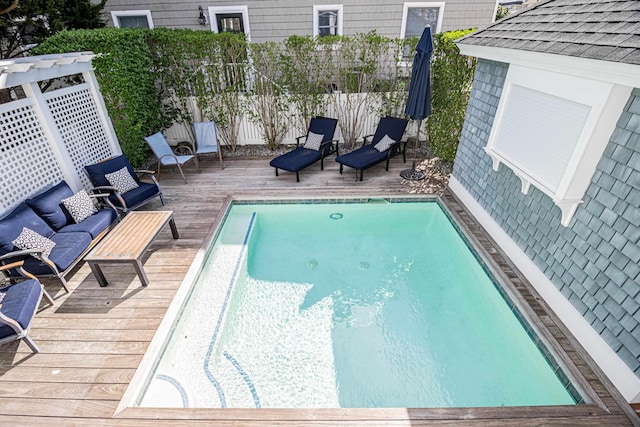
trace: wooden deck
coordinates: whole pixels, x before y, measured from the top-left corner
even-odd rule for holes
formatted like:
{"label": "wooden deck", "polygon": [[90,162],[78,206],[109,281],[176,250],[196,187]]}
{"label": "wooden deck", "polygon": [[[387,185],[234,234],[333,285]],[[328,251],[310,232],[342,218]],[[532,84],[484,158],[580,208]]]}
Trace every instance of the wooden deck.
{"label": "wooden deck", "polygon": [[[441,409],[319,409],[311,410],[263,409],[168,409],[131,408],[115,414],[118,405],[154,334],[197,252],[203,244],[227,196],[304,197],[380,196],[407,194],[398,173],[409,166],[396,157],[389,172],[380,166],[367,170],[363,182],[355,181],[355,171],[349,170],[342,177],[338,172],[338,166],[331,157],[322,173],[317,164],[301,172],[300,183],[295,183],[295,174],[282,171],[277,179],[267,159],[225,159],[225,169],[220,171],[219,162],[208,159],[201,163],[201,174],[189,168],[185,171],[189,183],[184,185],[179,174],[163,171],[161,183],[168,205],[163,207],[156,201],[144,209],[173,211],[181,239],[174,240],[167,226],[148,250],[144,265],[151,284],[143,289],[133,267],[126,265],[105,265],[104,272],[109,278],[109,286],[101,289],[86,263],[82,263],[69,278],[70,293],[66,295],[55,281],[44,283],[56,301],[56,306],[41,309],[34,321],[32,335],[42,352],[33,356],[25,343],[12,343],[0,345],[0,426],[76,425],[89,426],[264,425],[407,425],[442,424],[495,426],[518,425],[637,425],[637,418],[589,359],[583,357],[584,352],[566,332],[526,283],[503,258],[495,261],[506,268],[505,275],[517,284],[525,300],[532,303],[532,311],[551,336],[558,338],[575,375],[584,379],[595,403],[568,407]],[[491,240],[467,217],[469,228],[481,245],[491,245]],[[447,201],[456,215],[467,215],[450,194]],[[493,251],[498,259],[501,252]]]}

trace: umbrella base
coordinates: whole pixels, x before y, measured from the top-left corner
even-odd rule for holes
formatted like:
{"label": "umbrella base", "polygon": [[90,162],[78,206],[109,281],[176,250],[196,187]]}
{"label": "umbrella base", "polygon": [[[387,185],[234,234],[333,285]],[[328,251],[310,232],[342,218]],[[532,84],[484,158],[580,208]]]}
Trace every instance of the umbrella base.
{"label": "umbrella base", "polygon": [[404,179],[409,180],[421,180],[425,179],[425,175],[422,171],[415,169],[407,169],[400,172],[400,176]]}

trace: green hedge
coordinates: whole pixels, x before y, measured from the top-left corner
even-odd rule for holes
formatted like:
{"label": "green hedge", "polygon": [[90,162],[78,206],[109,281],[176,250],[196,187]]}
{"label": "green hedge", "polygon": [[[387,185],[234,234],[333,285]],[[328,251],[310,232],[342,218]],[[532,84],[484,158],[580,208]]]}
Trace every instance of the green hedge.
{"label": "green hedge", "polygon": [[432,92],[431,103],[431,114],[427,120],[427,126],[430,144],[435,155],[449,162],[454,161],[461,133],[476,65],[476,58],[460,55],[458,47],[453,41],[475,30],[469,30],[454,31],[439,33],[434,36],[434,51],[431,64]]}
{"label": "green hedge", "polygon": [[[149,153],[143,137],[170,127],[174,123],[189,124],[201,114],[223,124],[228,116],[237,124],[237,117],[247,113],[232,94],[246,89],[243,68],[230,75],[229,62],[246,64],[245,48],[246,40],[230,39],[230,34],[216,34],[211,32],[161,28],[149,30],[105,28],[105,29],[65,31],[55,34],[35,49],[34,54],[63,53],[77,51],[92,51],[98,54],[93,62],[107,108],[123,151],[135,166],[147,163]],[[448,161],[454,161],[475,67],[475,60],[460,55],[454,40],[473,30],[465,30],[435,34],[432,64],[432,113],[427,122],[430,143],[436,155]],[[293,102],[304,110],[317,114],[324,109],[318,104],[322,90],[330,90],[325,82],[325,73],[340,69],[330,58],[319,58],[320,54],[338,55],[342,50],[320,49],[317,43],[327,41],[294,36],[281,43],[282,56],[277,62],[283,67],[275,76]],[[404,49],[403,45],[417,40],[394,40],[383,38],[388,51]],[[318,70],[311,68],[313,75],[302,71],[300,63],[307,59],[317,57],[319,61]],[[181,102],[187,95],[196,95],[199,111]],[[384,96],[384,80],[368,87]],[[403,100],[406,93],[396,100],[385,99],[383,104],[388,107]],[[237,134],[226,137],[228,145],[233,148],[237,142]],[[378,81],[379,72],[370,73],[370,81]],[[349,40],[357,41],[358,36],[341,38],[343,44]],[[406,91],[406,85],[397,85],[397,90]],[[229,109],[231,104],[238,104],[236,109]],[[313,49],[311,53],[304,53],[305,48]],[[396,75],[395,80],[405,82]]]}

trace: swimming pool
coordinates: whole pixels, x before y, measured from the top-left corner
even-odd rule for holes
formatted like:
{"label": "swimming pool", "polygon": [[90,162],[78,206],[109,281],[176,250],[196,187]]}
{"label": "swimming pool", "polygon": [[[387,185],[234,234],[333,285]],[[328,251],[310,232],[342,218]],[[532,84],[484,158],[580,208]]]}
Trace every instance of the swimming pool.
{"label": "swimming pool", "polygon": [[426,407],[503,406],[575,404],[581,400],[548,351],[544,348],[506,293],[494,283],[438,202],[390,203],[384,199],[357,203],[233,204],[199,274],[171,334],[147,378],[147,386],[137,399],[140,406],[165,407]]}

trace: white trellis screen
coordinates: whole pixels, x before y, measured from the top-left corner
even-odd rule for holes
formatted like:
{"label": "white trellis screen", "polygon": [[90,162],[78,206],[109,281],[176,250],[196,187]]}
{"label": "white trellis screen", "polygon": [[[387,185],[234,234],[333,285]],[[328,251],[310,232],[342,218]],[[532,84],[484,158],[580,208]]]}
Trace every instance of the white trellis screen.
{"label": "white trellis screen", "polygon": [[[91,51],[65,54],[29,57],[0,61],[0,89],[21,86],[27,98],[0,105],[0,206],[0,216],[26,198],[36,193],[48,184],[56,184],[64,178],[73,189],[89,188],[90,184],[83,171],[83,167],[121,153],[120,147],[106,110],[90,61],[95,56]],[[80,75],[85,82],[46,93],[41,92],[38,82],[73,75]]]}

